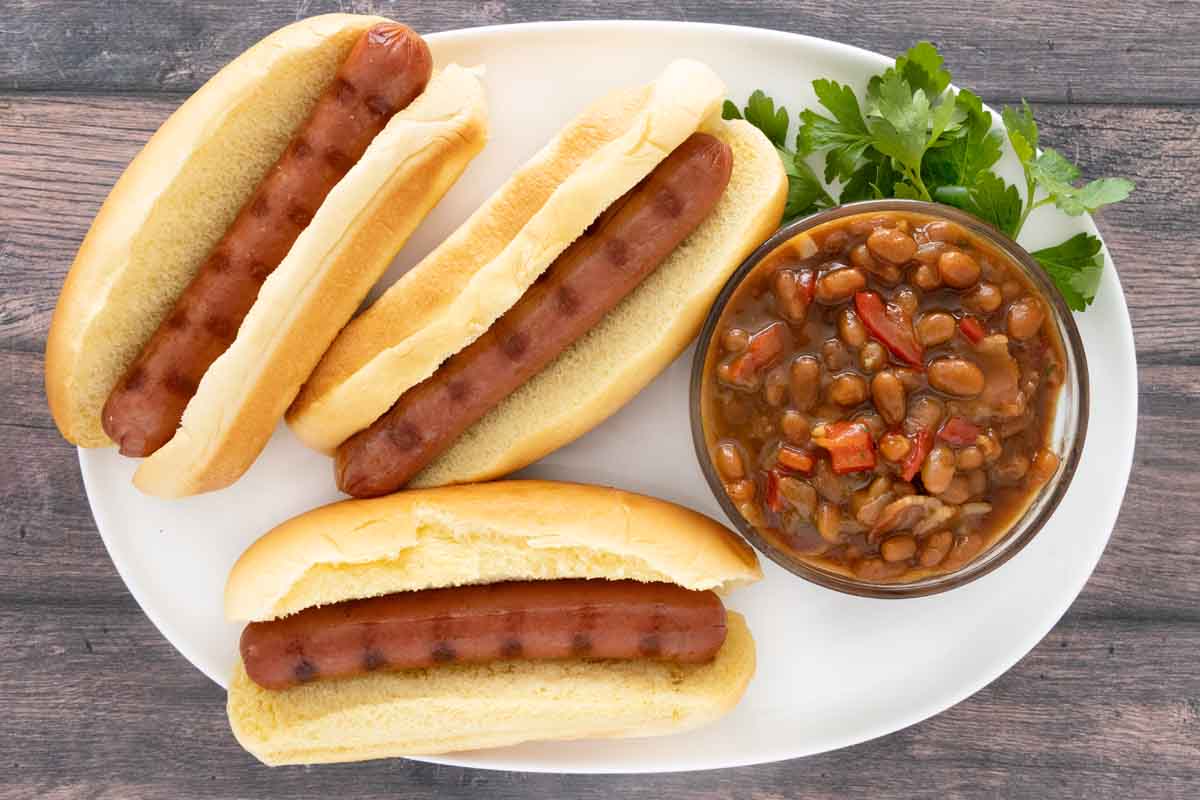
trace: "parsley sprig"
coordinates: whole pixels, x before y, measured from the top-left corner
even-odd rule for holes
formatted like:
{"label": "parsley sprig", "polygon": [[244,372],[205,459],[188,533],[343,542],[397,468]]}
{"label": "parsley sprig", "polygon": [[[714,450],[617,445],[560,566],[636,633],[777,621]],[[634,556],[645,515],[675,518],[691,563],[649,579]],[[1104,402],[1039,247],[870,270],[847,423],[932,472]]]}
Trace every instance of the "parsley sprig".
{"label": "parsley sprig", "polygon": [[[742,111],[727,99],[723,111],[724,118],[743,118],[763,131],[779,152],[790,181],[784,221],[842,203],[868,199],[896,197],[940,202],[962,208],[1016,239],[1033,209],[1051,204],[1073,217],[1125,199],[1135,186],[1125,178],[1103,178],[1078,185],[1080,170],[1057,150],[1039,146],[1038,129],[1028,104],[1002,110],[1003,127],[1025,174],[1024,196],[991,169],[1002,156],[1004,136],[992,127],[993,119],[978,96],[966,89],[950,89],[951,76],[935,46],[922,41],[895,60],[895,65],[870,79],[862,103],[849,86],[818,78],[812,85],[821,108],[801,111],[794,149],[788,149],[789,112],[761,91],[755,91]],[[1072,309],[1083,311],[1093,301],[1104,263],[1100,240],[1081,233],[1056,246],[1032,253],[1057,285]],[[813,153],[824,153],[824,183],[806,160]],[[836,203],[830,192],[838,186]]]}

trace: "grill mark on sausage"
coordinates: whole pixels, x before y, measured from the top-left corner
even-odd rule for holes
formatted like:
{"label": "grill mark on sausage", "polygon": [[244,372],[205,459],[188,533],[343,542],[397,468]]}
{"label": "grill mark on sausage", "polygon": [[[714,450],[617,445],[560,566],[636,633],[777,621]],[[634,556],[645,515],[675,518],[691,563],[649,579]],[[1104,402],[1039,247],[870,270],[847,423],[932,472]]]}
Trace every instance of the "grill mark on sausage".
{"label": "grill mark on sausage", "polygon": [[316,667],[312,662],[305,658],[301,658],[296,664],[293,670],[293,673],[297,681],[304,683],[312,680],[317,677],[318,671]]}
{"label": "grill mark on sausage", "polygon": [[346,154],[340,149],[336,147],[330,147],[325,150],[322,157],[328,166],[340,174],[345,174],[353,167],[355,162]]}
{"label": "grill mark on sausage", "polygon": [[524,648],[521,640],[515,637],[511,637],[504,640],[501,645],[500,652],[501,656],[505,658],[518,658],[523,652]]}
{"label": "grill mark on sausage", "polygon": [[655,196],[654,201],[654,206],[657,211],[663,215],[672,219],[680,216],[684,208],[683,202],[676,192],[664,186]]}
{"label": "grill mark on sausage", "polygon": [[639,640],[638,645],[638,652],[645,657],[656,657],[661,654],[661,639],[657,633],[643,635]]}
{"label": "grill mark on sausage", "polygon": [[614,237],[605,241],[603,246],[605,255],[612,264],[617,267],[625,266],[628,262],[629,258],[629,248],[627,243],[622,239]]}
{"label": "grill mark on sausage", "polygon": [[164,380],[164,386],[170,393],[189,396],[196,394],[197,382],[174,369],[169,372]]}
{"label": "grill mark on sausage", "polygon": [[168,328],[174,330],[180,330],[187,327],[189,323],[187,312],[185,308],[178,308],[168,317],[164,324]]}
{"label": "grill mark on sausage", "polygon": [[577,312],[580,306],[580,299],[577,292],[567,285],[562,285],[557,292],[558,310],[565,316],[572,316]]}
{"label": "grill mark on sausage", "polygon": [[216,273],[223,273],[228,271],[231,262],[227,254],[223,251],[218,250],[213,252],[208,261],[208,269]]}
{"label": "grill mark on sausage", "polygon": [[142,367],[137,367],[125,376],[124,384],[125,388],[130,391],[136,391],[144,385],[147,377],[146,372]]}
{"label": "grill mark on sausage", "polygon": [[457,658],[457,654],[453,645],[449,641],[441,640],[436,643],[432,649],[430,654],[432,659],[435,663],[447,663],[453,661]]}
{"label": "grill mark on sausage", "polygon": [[365,104],[368,109],[374,114],[379,117],[389,116],[393,112],[392,107],[386,98],[379,95],[371,95],[366,99]]}
{"label": "grill mark on sausage", "polygon": [[299,138],[294,142],[293,149],[293,154],[295,158],[302,160],[312,156],[312,147],[305,138]]}
{"label": "grill mark on sausage", "polygon": [[389,429],[389,436],[393,444],[398,448],[402,450],[410,450],[416,447],[421,441],[421,435],[419,429],[411,423],[402,423],[402,424]]}
{"label": "grill mark on sausage", "polygon": [[387,659],[380,650],[372,648],[365,651],[363,659],[363,667],[368,672],[373,671],[387,664]]}
{"label": "grill mark on sausage", "polygon": [[270,205],[268,199],[264,193],[258,193],[255,198],[251,206],[251,211],[252,215],[258,218],[262,218],[266,216],[270,213]]}
{"label": "grill mark on sausage", "polygon": [[591,634],[581,631],[575,633],[572,637],[570,649],[573,656],[584,656],[591,652],[593,645]]}
{"label": "grill mark on sausage", "polygon": [[217,339],[230,341],[236,336],[237,328],[231,319],[224,315],[220,314],[213,314],[206,318],[204,325],[204,329]]}
{"label": "grill mark on sausage", "polygon": [[288,207],[286,214],[287,219],[293,224],[301,228],[307,227],[311,220],[314,213],[296,203],[294,203]]}
{"label": "grill mark on sausage", "polygon": [[469,397],[471,389],[470,382],[466,379],[455,379],[448,384],[447,389],[447,395],[450,400],[454,402],[461,402]]}
{"label": "grill mark on sausage", "polygon": [[258,259],[251,259],[247,265],[247,272],[250,277],[258,283],[263,283],[273,270],[270,265]]}
{"label": "grill mark on sausage", "polygon": [[514,361],[520,360],[528,350],[530,342],[528,333],[518,331],[510,334],[503,338],[501,347],[505,355]]}

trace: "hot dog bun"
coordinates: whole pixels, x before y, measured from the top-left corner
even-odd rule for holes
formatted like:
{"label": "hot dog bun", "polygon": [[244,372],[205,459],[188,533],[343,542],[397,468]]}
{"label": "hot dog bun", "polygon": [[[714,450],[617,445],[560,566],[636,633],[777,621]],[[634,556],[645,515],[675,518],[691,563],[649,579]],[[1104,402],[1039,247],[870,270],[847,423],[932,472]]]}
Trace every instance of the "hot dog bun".
{"label": "hot dog bun", "polygon": [[[53,320],[47,346],[46,385],[51,411],[65,438],[84,447],[112,445],[102,428],[100,412],[109,393],[271,165],[275,162],[357,39],[382,18],[335,14],[303,20],[272,34],[225,67],[171,115],[125,171],[98,214],[67,277]],[[486,103],[478,74],[451,64],[436,74],[420,97],[394,117],[332,191],[278,268],[270,275],[232,345],[205,374],[174,438],[142,463],[134,479],[139,488],[156,495],[177,496],[220,488],[234,481],[252,463],[307,374],[410,234],[482,147],[486,138]]]}
{"label": "hot dog bun", "polygon": [[[654,169],[673,149],[707,123],[714,123],[725,86],[709,67],[691,60],[673,61],[652,84],[606,95],[575,118],[444,242],[404,276],[340,334],[288,412],[288,422],[300,440],[326,453],[385,413],[403,392],[430,376],[446,358],[470,344],[518,300],[532,283],[604,210]],[[713,223],[751,248],[779,222],[786,179],[774,151],[763,137],[779,179],[779,191],[765,167],[755,169],[761,182],[725,210],[751,206],[740,229]],[[722,128],[717,119],[714,126],[742,139],[761,135],[752,128]],[[703,314],[690,307],[682,313],[696,318],[678,347],[694,334]],[[524,432],[525,437],[543,438],[538,425]],[[725,279],[713,280],[712,295]],[[691,295],[687,290],[670,302]]]}
{"label": "hot dog bun", "polygon": [[[663,501],[603,487],[536,481],[511,481],[405,492],[376,499],[346,501],[311,511],[279,526],[249,548],[231,571],[224,600],[228,618],[245,621],[269,620],[310,606],[426,588],[527,579],[591,578],[673,582],[691,589],[727,590],[762,577],[755,555],[737,536],[707,517]],[[754,643],[740,615],[729,611],[727,639],[713,662],[691,666],[651,661],[520,661],[371,674],[269,692],[250,681],[239,662],[229,689],[228,711],[234,734],[245,748],[268,764],[344,761],[498,746],[529,740],[658,735],[694,727],[719,717],[737,703],[755,669]]]}

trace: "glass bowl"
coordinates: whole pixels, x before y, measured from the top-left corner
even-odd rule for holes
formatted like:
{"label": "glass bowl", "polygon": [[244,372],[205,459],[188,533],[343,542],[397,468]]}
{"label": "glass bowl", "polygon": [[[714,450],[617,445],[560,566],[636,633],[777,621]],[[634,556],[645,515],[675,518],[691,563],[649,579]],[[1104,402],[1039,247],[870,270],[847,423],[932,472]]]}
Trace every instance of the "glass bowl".
{"label": "glass bowl", "polygon": [[[776,232],[742,263],[724,286],[702,327],[694,357],[690,389],[691,425],[695,451],[709,487],[736,528],[758,550],[791,573],[822,586],[855,595],[882,598],[918,597],[943,592],[977,579],[1000,566],[1027,545],[1046,524],[1068,488],[1080,458],[1087,429],[1089,402],[1088,370],[1083,345],[1071,313],[1059,291],[1029,253],[1011,239],[980,220],[955,208],[921,201],[893,199],[851,203],[789,223]],[[1063,345],[1065,369],[1049,446],[1061,457],[1057,471],[1032,498],[1026,509],[995,542],[957,570],[899,582],[871,582],[822,568],[776,546],[741,514],[726,492],[710,456],[703,416],[702,391],[708,354],[718,322],[735,290],[765,257],[800,234],[838,219],[887,211],[925,214],[953,221],[1002,252],[1018,265],[1043,297]]]}

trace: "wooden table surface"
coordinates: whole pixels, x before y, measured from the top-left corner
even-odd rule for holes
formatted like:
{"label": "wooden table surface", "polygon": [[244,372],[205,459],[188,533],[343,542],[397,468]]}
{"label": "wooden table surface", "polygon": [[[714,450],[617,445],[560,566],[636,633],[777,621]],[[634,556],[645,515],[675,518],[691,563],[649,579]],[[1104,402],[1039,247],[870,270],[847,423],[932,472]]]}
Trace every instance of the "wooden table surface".
{"label": "wooden table surface", "polygon": [[[612,4],[495,0],[459,3],[293,2],[79,2],[12,0],[0,15],[0,360],[3,378],[0,439],[0,798],[433,797],[870,797],[1200,798],[1200,355],[1200,188],[1200,2],[922,2],[642,1]],[[44,402],[41,357],[59,285],[92,216],[123,167],[162,120],[216,69],[258,38],[293,19],[340,8],[385,13],[424,32],[523,20],[592,17],[669,18],[746,24],[823,36],[894,55],[922,37],[938,43],[959,80],[995,105],[1029,97],[1048,142],[1080,162],[1086,175],[1128,174],[1139,184],[1132,199],[1101,214],[1099,222],[1121,274],[1134,324],[1141,387],[1136,461],[1119,522],[1103,559],[1081,596],[1047,638],[1001,679],[944,714],[880,740],[802,760],[707,773],[623,777],[505,774],[398,761],[267,771],[237,747],[226,725],[223,692],[184,660],[145,617],[114,570],[95,529],[82,488],[74,449],[58,436]]]}

